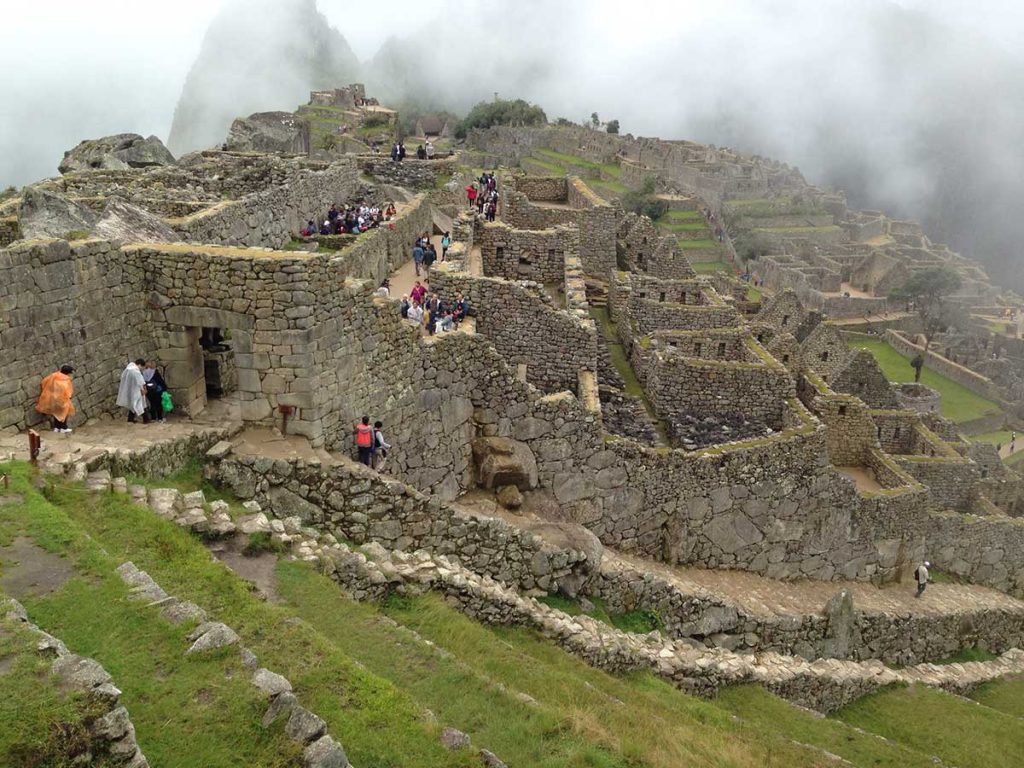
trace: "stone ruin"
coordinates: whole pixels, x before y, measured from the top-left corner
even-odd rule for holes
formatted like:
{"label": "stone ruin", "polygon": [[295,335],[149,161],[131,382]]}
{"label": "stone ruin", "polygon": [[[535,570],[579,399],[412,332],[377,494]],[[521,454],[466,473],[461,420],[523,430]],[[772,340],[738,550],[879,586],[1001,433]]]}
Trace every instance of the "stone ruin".
{"label": "stone ruin", "polygon": [[[1020,478],[934,412],[908,408],[871,359],[848,347],[838,328],[795,287],[781,287],[763,306],[746,299],[746,284],[729,276],[698,275],[687,250],[576,177],[536,177],[513,169],[527,140],[621,164],[624,179],[658,170],[677,189],[728,219],[730,200],[799,192],[836,216],[840,201],[802,188],[798,173],[780,164],[688,143],[587,135],[585,148],[574,130],[498,128],[471,136],[466,152],[445,165],[404,162],[400,171],[367,154],[318,162],[286,154],[209,150],[158,167],[90,168],[38,183],[0,204],[0,346],[0,431],[17,432],[39,424],[33,405],[40,377],[68,360],[75,365],[79,417],[100,425],[113,414],[118,377],[126,359],[142,354],[160,362],[182,418],[197,422],[222,399],[237,430],[283,432],[307,444],[310,460],[274,461],[222,440],[208,457],[210,477],[272,514],[350,541],[404,554],[417,549],[457,561],[484,585],[466,605],[502,600],[506,614],[542,625],[548,615],[525,608],[516,590],[598,595],[621,606],[660,606],[682,642],[814,657],[934,659],[949,647],[909,649],[872,640],[867,622],[806,620],[773,646],[771,629],[711,592],[681,593],[677,582],[650,575],[674,566],[740,573],[754,579],[881,584],[902,579],[926,556],[940,569],[970,583],[1024,597],[1024,487]],[[379,296],[377,287],[407,264],[414,239],[444,227],[454,236],[447,258],[431,271],[430,288],[446,298],[461,292],[476,311],[457,331],[428,337],[402,320],[397,296]],[[288,250],[310,213],[361,194],[366,173],[404,195],[397,219],[336,249]],[[364,413],[383,420],[394,448],[383,474],[351,465],[351,427]],[[480,160],[501,163],[499,220],[489,223],[465,211],[461,189]],[[1022,616],[1015,606],[981,634],[1001,650],[1019,645]],[[468,517],[462,505],[480,494],[505,508],[501,515]],[[99,217],[127,208],[139,224],[103,230]],[[648,664],[658,652],[620,637],[624,647]],[[678,680],[693,678],[688,651],[679,646]],[[944,627],[958,650],[977,637]],[[855,674],[845,697],[871,688]],[[792,661],[784,680],[798,679],[804,668]],[[453,176],[446,190],[434,183],[445,170]],[[40,196],[53,215],[36,215]]]}

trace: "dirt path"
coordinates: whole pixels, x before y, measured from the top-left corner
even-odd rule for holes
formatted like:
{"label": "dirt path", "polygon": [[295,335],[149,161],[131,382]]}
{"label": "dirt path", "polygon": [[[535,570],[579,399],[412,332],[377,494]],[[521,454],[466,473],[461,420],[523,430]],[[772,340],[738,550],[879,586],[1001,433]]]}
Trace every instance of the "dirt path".
{"label": "dirt path", "polygon": [[16,599],[21,600],[27,597],[38,597],[57,590],[67,582],[74,574],[74,568],[67,560],[49,552],[36,545],[32,540],[24,537],[17,537],[10,545],[0,548],[0,590]]}

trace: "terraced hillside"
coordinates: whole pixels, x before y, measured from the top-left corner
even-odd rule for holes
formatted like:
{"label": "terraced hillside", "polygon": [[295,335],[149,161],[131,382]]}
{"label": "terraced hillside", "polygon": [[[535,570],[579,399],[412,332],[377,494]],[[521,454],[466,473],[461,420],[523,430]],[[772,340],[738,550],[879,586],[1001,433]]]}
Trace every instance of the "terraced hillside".
{"label": "terraced hillside", "polygon": [[[711,701],[687,695],[647,672],[613,674],[590,667],[529,628],[479,624],[433,594],[397,590],[380,600],[356,601],[275,537],[253,533],[220,540],[185,530],[107,483],[38,476],[27,464],[6,464],[0,470],[13,479],[0,493],[0,590],[24,604],[29,619],[75,652],[101,663],[119,689],[139,745],[151,765],[181,765],[183,749],[198,765],[318,765],[310,755],[295,717],[281,717],[267,725],[268,691],[252,684],[254,664],[290,682],[296,705],[319,720],[316,731],[331,735],[357,766],[825,766],[837,764],[831,753],[856,766],[926,766],[938,759],[959,766],[1011,766],[1024,751],[1024,728],[1016,716],[1024,707],[1024,682],[1002,679],[976,690],[977,706],[939,691],[898,688],[883,691],[822,719],[751,685],[727,688]],[[0,632],[7,691],[0,719],[0,755],[12,766],[55,764],[91,746],[89,707],[65,696],[23,631]],[[168,620],[167,607],[188,605],[237,632],[237,643],[187,654],[199,620],[186,610],[181,624]],[[140,581],[125,583],[126,573],[146,573],[171,598],[137,600]],[[194,464],[169,482],[150,483],[190,490],[203,484]],[[207,486],[206,494],[239,523],[247,510]],[[966,750],[959,738],[969,732],[986,734],[986,748]],[[926,707],[926,718],[905,718],[906,708]],[[451,750],[441,744],[466,742],[470,745]]]}

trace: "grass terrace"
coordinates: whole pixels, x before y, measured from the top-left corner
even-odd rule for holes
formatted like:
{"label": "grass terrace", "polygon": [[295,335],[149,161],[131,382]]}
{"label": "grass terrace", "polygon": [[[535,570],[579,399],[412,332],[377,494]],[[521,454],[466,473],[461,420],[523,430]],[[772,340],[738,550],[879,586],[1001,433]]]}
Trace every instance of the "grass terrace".
{"label": "grass terrace", "polygon": [[[999,405],[970,391],[958,383],[926,367],[922,371],[921,383],[938,391],[942,395],[941,414],[957,423],[970,421],[1001,411]],[[850,336],[847,341],[852,348],[866,349],[871,352],[878,362],[888,380],[892,382],[912,382],[914,378],[914,370],[910,364],[910,359],[902,355],[886,342],[869,336]]]}
{"label": "grass terrace", "polygon": [[691,261],[689,265],[699,274],[709,274],[717,272],[732,272],[732,266],[723,261]]}

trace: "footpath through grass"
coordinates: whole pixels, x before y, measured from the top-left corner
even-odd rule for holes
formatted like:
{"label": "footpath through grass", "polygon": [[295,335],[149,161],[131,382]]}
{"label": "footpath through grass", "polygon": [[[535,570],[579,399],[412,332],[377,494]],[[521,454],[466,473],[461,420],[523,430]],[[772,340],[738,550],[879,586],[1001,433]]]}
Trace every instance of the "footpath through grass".
{"label": "footpath through grass", "polygon": [[[1000,411],[999,405],[970,391],[960,384],[925,366],[922,372],[921,383],[938,391],[941,395],[941,414],[957,423],[969,421]],[[866,349],[871,352],[878,362],[888,380],[892,382],[912,382],[914,378],[914,370],[910,364],[910,359],[902,355],[886,342],[866,337],[851,337],[848,342],[852,348]]]}

